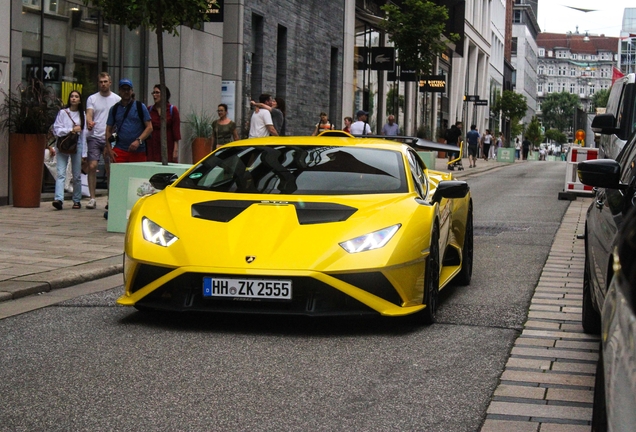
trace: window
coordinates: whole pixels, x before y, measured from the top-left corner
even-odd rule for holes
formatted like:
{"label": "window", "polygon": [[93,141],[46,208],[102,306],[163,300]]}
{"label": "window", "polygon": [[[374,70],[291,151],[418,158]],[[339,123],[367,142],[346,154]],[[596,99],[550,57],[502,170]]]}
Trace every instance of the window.
{"label": "window", "polygon": [[573,54],[572,54],[571,58],[573,59],[577,59],[578,55],[575,53]]}
{"label": "window", "polygon": [[548,75],[554,75],[554,68],[553,66],[549,66],[548,69]]}
{"label": "window", "polygon": [[576,70],[573,66],[571,69],[570,67],[570,76],[576,76]]}
{"label": "window", "polygon": [[589,87],[589,95],[593,95],[595,92],[595,85],[593,84],[592,83]]}
{"label": "window", "polygon": [[545,73],[544,68],[544,66],[543,65],[539,65],[538,68],[538,73],[539,75],[543,75]]}
{"label": "window", "polygon": [[570,93],[573,94],[576,92],[576,85],[575,83],[571,83],[570,86]]}
{"label": "window", "polygon": [[513,13],[513,23],[522,23],[522,12],[519,10],[514,10]]}
{"label": "window", "polygon": [[538,52],[540,57],[544,57],[545,55],[545,49],[543,48],[539,48]]}
{"label": "window", "polygon": [[511,54],[517,54],[517,37],[513,37],[511,41]]}
{"label": "window", "polygon": [[543,92],[543,83],[538,83],[537,87],[537,91],[539,92]]}
{"label": "window", "polygon": [[552,84],[551,82],[547,84],[547,89],[548,93],[552,93],[554,91],[554,87],[553,82]]}

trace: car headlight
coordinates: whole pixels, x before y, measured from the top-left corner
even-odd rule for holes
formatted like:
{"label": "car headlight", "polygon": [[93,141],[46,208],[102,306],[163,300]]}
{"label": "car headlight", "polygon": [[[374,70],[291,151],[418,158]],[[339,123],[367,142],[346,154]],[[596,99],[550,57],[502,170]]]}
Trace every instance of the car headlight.
{"label": "car headlight", "polygon": [[396,225],[377,231],[340,243],[338,244],[342,247],[349,253],[356,253],[381,248],[386,245],[389,241],[400,228],[402,224],[396,224]]}
{"label": "car headlight", "polygon": [[142,221],[142,230],[143,236],[145,240],[158,245],[166,247],[169,246],[179,239],[174,235],[149,219],[143,216]]}

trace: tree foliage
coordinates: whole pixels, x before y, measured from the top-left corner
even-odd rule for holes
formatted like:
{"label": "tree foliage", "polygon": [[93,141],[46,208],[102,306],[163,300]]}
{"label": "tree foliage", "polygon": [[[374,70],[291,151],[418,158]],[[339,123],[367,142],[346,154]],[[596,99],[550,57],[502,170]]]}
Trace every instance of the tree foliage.
{"label": "tree foliage", "polygon": [[543,136],[540,123],[536,116],[533,116],[531,121],[528,125],[525,132],[525,137],[532,142],[534,147],[537,147],[543,140]]}
{"label": "tree foliage", "polygon": [[562,132],[555,129],[550,129],[545,132],[545,136],[546,138],[556,142],[559,144],[562,144],[567,143],[567,136]]}
{"label": "tree foliage", "polygon": [[497,94],[491,109],[494,114],[501,112],[504,117],[508,119],[518,118],[519,119],[524,117],[528,108],[526,97],[523,95],[510,90],[504,90],[501,94]]}
{"label": "tree foliage", "polygon": [[160,84],[162,97],[160,105],[161,113],[161,145],[162,163],[167,166],[167,148],[166,111],[167,103],[166,99],[164,58],[163,53],[163,31],[177,37],[179,26],[186,24],[191,26],[201,22],[209,20],[208,15],[211,10],[219,8],[216,0],[82,0],[86,6],[90,3],[101,10],[106,22],[123,25],[132,30],[141,27],[154,30],[157,37],[157,42]]}
{"label": "tree foliage", "polygon": [[567,131],[573,124],[575,113],[580,104],[578,96],[564,91],[557,93],[550,93],[544,100],[541,106],[543,122],[546,127],[553,128],[563,132]]}
{"label": "tree foliage", "polygon": [[[401,8],[391,3],[387,3],[380,8],[386,13],[386,18],[381,25],[383,30],[387,32],[389,39],[397,49],[400,63],[413,68],[420,73],[427,74],[431,72],[435,59],[448,48],[443,40],[442,35],[449,17],[447,7],[437,5],[429,0],[404,0]],[[451,41],[459,41],[459,36],[455,34],[450,34]]]}
{"label": "tree foliage", "polygon": [[[400,110],[404,111],[405,105],[405,99],[404,95],[399,95],[399,86],[395,85],[396,86],[390,86],[386,96],[386,115],[393,115],[397,116]],[[396,103],[397,105],[397,111],[396,108]]]}
{"label": "tree foliage", "polygon": [[606,107],[608,102],[610,92],[609,89],[602,89],[594,93],[592,100],[592,101],[595,108],[604,107]]}

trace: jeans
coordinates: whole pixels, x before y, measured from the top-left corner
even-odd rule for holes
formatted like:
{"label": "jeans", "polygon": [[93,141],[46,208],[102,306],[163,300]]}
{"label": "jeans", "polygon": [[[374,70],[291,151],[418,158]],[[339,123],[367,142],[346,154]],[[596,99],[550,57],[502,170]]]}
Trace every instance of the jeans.
{"label": "jeans", "polygon": [[82,153],[82,144],[78,143],[76,154],[64,154],[58,151],[56,153],[57,176],[55,186],[55,200],[60,201],[64,201],[64,191],[67,169],[67,165],[70,159],[73,177],[72,181],[73,189],[73,194],[72,198],[73,202],[80,202],[82,198],[81,171]]}

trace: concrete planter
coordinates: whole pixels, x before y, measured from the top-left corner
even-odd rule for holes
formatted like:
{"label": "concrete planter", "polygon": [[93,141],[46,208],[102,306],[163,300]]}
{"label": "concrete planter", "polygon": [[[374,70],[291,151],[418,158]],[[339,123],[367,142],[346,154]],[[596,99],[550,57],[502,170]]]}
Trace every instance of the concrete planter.
{"label": "concrete planter", "polygon": [[513,148],[499,148],[497,151],[497,162],[514,163],[515,161],[515,149]]}
{"label": "concrete planter", "polygon": [[435,170],[436,160],[435,152],[425,151],[417,151],[418,154],[425,164],[428,169]]}
{"label": "concrete planter", "polygon": [[40,207],[44,160],[44,154],[46,146],[46,135],[42,134],[24,134],[12,133],[9,138],[11,177],[11,181],[14,207],[31,208]]}

